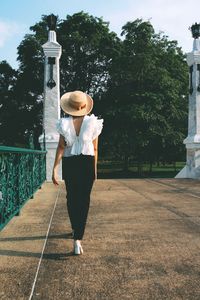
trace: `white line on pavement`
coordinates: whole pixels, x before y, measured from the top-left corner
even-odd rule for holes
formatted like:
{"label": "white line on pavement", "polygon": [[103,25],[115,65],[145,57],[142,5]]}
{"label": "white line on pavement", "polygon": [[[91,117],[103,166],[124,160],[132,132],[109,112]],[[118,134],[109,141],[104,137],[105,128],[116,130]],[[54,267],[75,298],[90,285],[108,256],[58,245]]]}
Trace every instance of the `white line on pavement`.
{"label": "white line on pavement", "polygon": [[32,287],[30,297],[29,295],[29,300],[33,299],[32,298],[36,283],[40,267],[43,256],[47,241],[51,225],[53,217],[57,203],[60,193],[61,189],[61,186],[58,191],[54,206],[51,216],[49,223],[49,224],[46,235],[43,247],[40,258],[36,272],[34,280]]}

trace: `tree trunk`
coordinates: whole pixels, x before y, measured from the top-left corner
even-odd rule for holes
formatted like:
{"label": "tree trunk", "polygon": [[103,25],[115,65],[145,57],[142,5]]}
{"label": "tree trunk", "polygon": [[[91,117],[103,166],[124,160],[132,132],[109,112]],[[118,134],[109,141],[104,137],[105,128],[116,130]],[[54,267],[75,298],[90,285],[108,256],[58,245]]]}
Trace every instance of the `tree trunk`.
{"label": "tree trunk", "polygon": [[153,163],[154,162],[150,161],[149,169],[149,173],[152,174],[152,171]]}
{"label": "tree trunk", "polygon": [[140,177],[142,174],[142,169],[143,165],[142,162],[138,162],[137,168],[138,174]]}
{"label": "tree trunk", "polygon": [[124,164],[123,171],[127,173],[128,172],[129,164],[129,159],[128,155],[125,155],[124,158]]}

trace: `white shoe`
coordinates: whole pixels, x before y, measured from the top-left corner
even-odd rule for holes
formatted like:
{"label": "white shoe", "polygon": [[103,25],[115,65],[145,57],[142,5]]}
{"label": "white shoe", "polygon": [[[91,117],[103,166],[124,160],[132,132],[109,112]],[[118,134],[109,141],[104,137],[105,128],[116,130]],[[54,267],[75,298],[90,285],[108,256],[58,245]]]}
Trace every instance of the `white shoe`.
{"label": "white shoe", "polygon": [[80,242],[75,241],[74,244],[74,254],[77,255],[83,254],[83,249],[80,243]]}

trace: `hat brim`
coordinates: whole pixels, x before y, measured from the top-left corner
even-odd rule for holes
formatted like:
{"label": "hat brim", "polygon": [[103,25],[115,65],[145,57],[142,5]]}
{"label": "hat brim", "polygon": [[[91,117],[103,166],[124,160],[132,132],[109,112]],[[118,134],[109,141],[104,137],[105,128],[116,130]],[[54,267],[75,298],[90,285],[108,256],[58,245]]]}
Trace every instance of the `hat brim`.
{"label": "hat brim", "polygon": [[69,105],[69,100],[71,93],[72,92],[67,92],[62,96],[60,101],[60,105],[63,111],[68,114],[74,116],[82,116],[86,115],[91,112],[91,111],[93,108],[93,100],[87,93],[86,96],[86,105],[83,109],[77,110],[73,108]]}

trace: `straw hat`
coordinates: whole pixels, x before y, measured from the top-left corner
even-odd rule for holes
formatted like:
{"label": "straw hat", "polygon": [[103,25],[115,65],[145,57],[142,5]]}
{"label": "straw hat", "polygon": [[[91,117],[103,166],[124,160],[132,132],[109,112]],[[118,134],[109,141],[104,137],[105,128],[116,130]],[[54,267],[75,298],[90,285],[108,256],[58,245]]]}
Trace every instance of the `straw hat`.
{"label": "straw hat", "polygon": [[72,92],[68,92],[62,95],[60,103],[60,105],[63,111],[68,114],[74,116],[83,116],[87,114],[92,110],[93,106],[93,99],[87,94],[81,91],[74,91]]}

